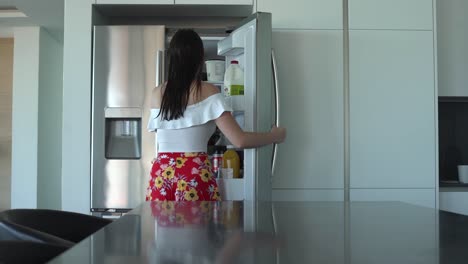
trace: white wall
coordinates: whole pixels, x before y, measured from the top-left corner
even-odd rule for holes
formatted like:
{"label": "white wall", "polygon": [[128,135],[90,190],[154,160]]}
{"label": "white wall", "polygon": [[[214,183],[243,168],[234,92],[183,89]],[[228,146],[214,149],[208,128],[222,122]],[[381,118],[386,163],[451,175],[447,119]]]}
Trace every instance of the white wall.
{"label": "white wall", "polygon": [[38,136],[37,132],[38,128],[38,103],[39,81],[39,47],[40,27],[19,27],[14,29],[14,55],[13,78],[12,125],[12,171],[11,208],[36,208],[37,204],[37,166]]}
{"label": "white wall", "polygon": [[[14,6],[22,12],[27,15],[27,20],[34,25],[43,27],[51,34],[53,38],[57,39],[59,42],[63,43],[63,21],[64,15],[63,11],[64,7],[64,0],[0,0],[0,6]],[[12,21],[16,27],[19,20],[17,19]]]}
{"label": "white wall", "polygon": [[64,36],[63,89],[63,113],[62,136],[62,209],[72,211],[89,214],[90,206],[90,143],[91,73],[91,36],[92,8],[93,0],[65,0]]}
{"label": "white wall", "polygon": [[40,53],[39,84],[38,148],[38,208],[61,209],[61,181],[62,141],[62,98],[63,76],[63,45],[54,38],[45,30],[41,28],[40,35]]}
{"label": "white wall", "polygon": [[13,27],[0,27],[0,38],[13,38],[14,36]]}
{"label": "white wall", "polygon": [[13,97],[12,108],[12,169],[11,208],[38,208],[61,209],[61,164],[62,82],[62,56],[63,46],[45,30],[38,27],[15,27],[14,32]]}

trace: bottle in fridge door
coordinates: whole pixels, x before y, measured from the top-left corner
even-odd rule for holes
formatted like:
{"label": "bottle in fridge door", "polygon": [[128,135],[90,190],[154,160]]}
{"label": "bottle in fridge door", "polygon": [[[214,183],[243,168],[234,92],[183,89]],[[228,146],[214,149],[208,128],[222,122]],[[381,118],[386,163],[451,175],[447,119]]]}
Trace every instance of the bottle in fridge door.
{"label": "bottle in fridge door", "polygon": [[223,165],[222,174],[223,178],[230,178],[228,179],[236,178],[240,178],[240,160],[239,156],[232,145],[228,145],[226,150],[223,155]]}
{"label": "bottle in fridge door", "polygon": [[244,73],[237,60],[232,60],[230,63],[229,67],[226,69],[224,79],[224,89],[223,87],[224,94],[227,98],[229,96],[244,95]]}

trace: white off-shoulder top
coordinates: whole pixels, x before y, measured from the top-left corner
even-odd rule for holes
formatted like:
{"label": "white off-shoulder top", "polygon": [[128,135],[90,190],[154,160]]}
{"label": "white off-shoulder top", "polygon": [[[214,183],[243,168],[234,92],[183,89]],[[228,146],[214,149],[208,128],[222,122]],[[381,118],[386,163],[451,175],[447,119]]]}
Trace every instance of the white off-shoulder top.
{"label": "white off-shoulder top", "polygon": [[157,131],[157,152],[206,152],[208,140],[214,132],[216,128],[214,120],[220,116],[226,111],[232,111],[232,108],[227,105],[222,94],[218,92],[195,104],[187,106],[183,116],[178,119],[167,121],[158,116],[160,109],[153,108],[151,111],[148,126],[149,131]]}

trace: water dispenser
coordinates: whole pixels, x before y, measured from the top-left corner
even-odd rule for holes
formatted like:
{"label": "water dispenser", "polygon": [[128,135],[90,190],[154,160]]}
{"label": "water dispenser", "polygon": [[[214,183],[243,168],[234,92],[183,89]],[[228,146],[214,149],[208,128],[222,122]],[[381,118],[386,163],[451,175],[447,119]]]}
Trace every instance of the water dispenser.
{"label": "water dispenser", "polygon": [[141,159],[141,124],[142,120],[141,115],[141,110],[137,109],[119,108],[106,108],[105,129],[105,155],[106,159]]}

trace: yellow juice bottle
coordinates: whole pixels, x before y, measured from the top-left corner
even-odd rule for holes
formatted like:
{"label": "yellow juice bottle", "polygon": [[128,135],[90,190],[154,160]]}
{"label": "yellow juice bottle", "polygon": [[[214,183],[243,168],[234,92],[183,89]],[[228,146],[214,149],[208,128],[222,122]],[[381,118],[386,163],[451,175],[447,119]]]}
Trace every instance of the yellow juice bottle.
{"label": "yellow juice bottle", "polygon": [[240,174],[240,160],[239,156],[235,150],[234,151],[233,146],[227,146],[227,150],[224,152],[223,159],[223,168],[225,173],[224,173],[223,177],[226,178],[239,178]]}

